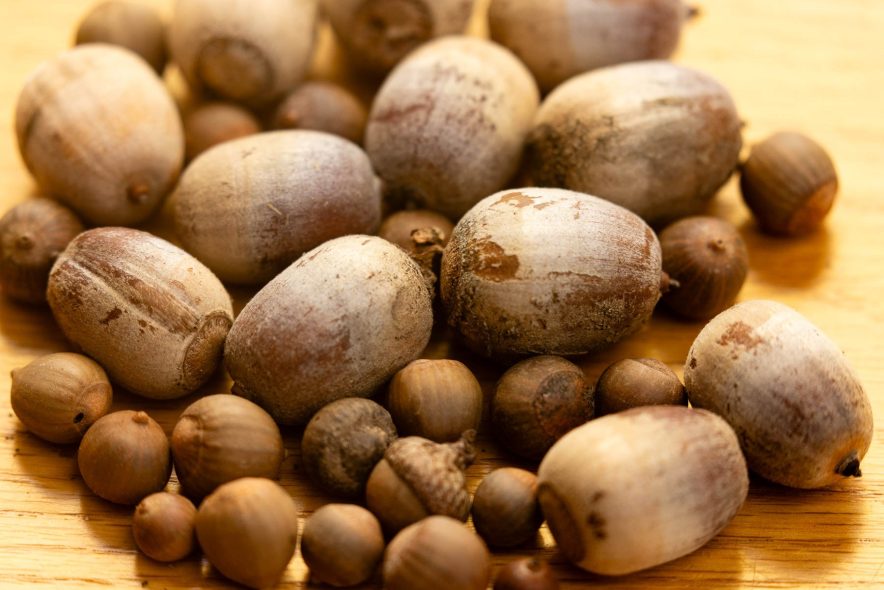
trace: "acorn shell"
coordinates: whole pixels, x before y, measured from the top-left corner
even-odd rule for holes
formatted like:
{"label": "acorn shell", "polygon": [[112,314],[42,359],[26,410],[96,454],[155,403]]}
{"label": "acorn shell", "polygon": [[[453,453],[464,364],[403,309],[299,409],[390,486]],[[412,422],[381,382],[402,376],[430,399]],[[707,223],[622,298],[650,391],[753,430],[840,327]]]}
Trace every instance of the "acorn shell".
{"label": "acorn shell", "polygon": [[343,235],[375,232],[381,217],[381,199],[378,183],[365,152],[350,142],[329,134],[310,131],[279,131],[255,135],[219,145],[196,160],[186,170],[172,198],[176,232],[184,247],[227,282],[246,284],[264,283],[276,276],[305,252],[329,240]]}
{"label": "acorn shell", "polygon": [[720,83],[704,73],[664,61],[650,61],[607,67],[575,77],[560,86],[545,99],[539,110],[527,144],[530,173],[536,184],[586,192],[604,198],[633,211],[655,227],[701,211],[736,168],[741,147],[741,122],[730,94]]}
{"label": "acorn shell", "polygon": [[272,102],[300,82],[306,74],[313,52],[316,33],[317,0],[236,0],[221,2],[214,0],[177,0],[169,27],[169,47],[171,56],[190,85],[196,89],[207,89],[224,98],[258,106]]}
{"label": "acorn shell", "polygon": [[113,381],[134,392],[153,399],[177,398],[195,391],[214,373],[220,361],[222,347],[233,316],[231,300],[220,281],[196,259],[168,242],[143,231],[108,227],[86,231],[72,241],[56,262],[50,274],[47,297],[54,316],[65,336],[102,364]]}
{"label": "acorn shell", "polygon": [[83,225],[72,211],[53,200],[45,198],[34,198],[19,203],[0,218],[0,285],[4,294],[18,301],[37,304],[46,303],[46,290],[50,269],[58,256],[72,239],[84,230]]}
{"label": "acorn shell", "polygon": [[646,405],[687,405],[687,397],[685,389],[678,377],[665,363],[653,358],[641,358],[637,359],[622,359],[608,366],[600,376],[595,386],[595,414],[600,416]]}
{"label": "acorn shell", "polygon": [[492,547],[514,547],[535,539],[543,519],[537,497],[537,478],[535,474],[522,469],[506,467],[494,470],[486,476],[476,490],[471,509],[472,519],[478,534]]}
{"label": "acorn shell", "polygon": [[690,349],[685,367],[685,384],[691,404],[720,414],[737,432],[750,469],[775,483],[800,488],[818,488],[842,481],[845,476],[860,476],[860,464],[872,441],[873,425],[871,404],[857,376],[836,344],[797,311],[774,301],[754,300],[741,303],[716,316],[699,334]]}
{"label": "acorn shell", "polygon": [[350,504],[326,504],[314,512],[305,522],[301,545],[301,552],[310,573],[310,580],[337,587],[355,586],[368,580],[375,572],[384,552],[385,543],[380,524],[373,514],[361,506]]}
{"label": "acorn shell", "polygon": [[365,146],[375,168],[384,182],[387,197],[394,202],[413,203],[457,219],[482,198],[502,188],[515,173],[520,161],[523,146],[538,104],[538,93],[531,75],[513,55],[498,45],[482,39],[463,37],[448,37],[427,44],[408,56],[386,79],[373,103],[366,132]]}
{"label": "acorn shell", "polygon": [[297,129],[321,131],[339,136],[357,144],[361,144],[368,116],[366,109],[352,93],[338,85],[322,81],[309,81],[299,86],[282,101],[277,108],[274,120],[274,129]]}
{"label": "acorn shell", "polygon": [[175,469],[184,494],[195,500],[201,499],[223,483],[243,477],[278,478],[285,451],[279,428],[268,413],[252,402],[229,394],[218,394],[205,397],[188,406],[181,415],[172,432],[171,443]]}
{"label": "acorn shell", "polygon": [[186,146],[186,155],[189,162],[199,155],[218,144],[234,140],[261,132],[261,125],[249,111],[232,103],[218,102],[210,102],[199,106],[188,114],[183,120]]}
{"label": "acorn shell", "polygon": [[75,45],[90,43],[106,43],[121,46],[136,53],[148,63],[161,76],[165,68],[167,55],[166,46],[166,28],[156,8],[143,3],[124,0],[109,0],[99,3],[83,17],[76,32]]}
{"label": "acorn shell", "polygon": [[724,420],[710,412],[677,406],[647,406],[596,419],[570,432],[550,449],[538,470],[538,492],[540,504],[559,549],[569,561],[588,571],[608,575],[622,575],[652,567],[693,552],[725,528],[744,502],[748,489],[748,474],[736,435]]}
{"label": "acorn shell", "polygon": [[443,248],[448,242],[454,227],[453,223],[444,216],[433,211],[417,209],[419,210],[402,210],[387,216],[383,221],[378,231],[379,236],[411,252],[415,251],[416,247],[413,235],[415,231],[429,228],[437,231],[441,238],[441,244]]}
{"label": "acorn shell", "polygon": [[418,267],[401,249],[378,237],[351,235],[331,240],[308,252],[255,295],[238,316],[226,341],[225,365],[234,381],[233,391],[261,405],[281,424],[305,424],[318,409],[334,400],[346,397],[368,397],[398,370],[417,357],[429,341],[432,324],[432,314],[430,293]]}
{"label": "acorn shell", "polygon": [[20,93],[16,113],[16,130],[19,148],[29,170],[43,189],[56,196],[92,225],[134,225],[143,221],[154,212],[177,179],[184,159],[184,141],[180,117],[171,96],[148,64],[128,50],[105,44],[89,44],[70,49],[47,61],[34,72]]}
{"label": "acorn shell", "polygon": [[652,230],[636,215],[607,201],[575,192],[544,188],[526,188],[496,193],[476,205],[457,225],[442,259],[441,294],[449,324],[464,338],[469,347],[487,356],[505,358],[533,354],[574,355],[605,348],[637,330],[648,320],[661,293],[661,258],[659,244]]}
{"label": "acorn shell", "polygon": [[55,353],[36,359],[24,367],[12,371],[11,378],[10,404],[16,415],[30,432],[43,439],[51,442],[64,444],[78,442],[91,425],[107,413],[112,403],[113,392],[105,371],[90,358],[74,353]]}
{"label": "acorn shell", "polygon": [[196,508],[188,499],[180,495],[166,492],[158,492],[143,499],[137,506],[133,515],[132,528],[136,544],[143,553],[152,559],[163,562],[170,562],[182,559],[191,553],[196,545],[195,528]]}

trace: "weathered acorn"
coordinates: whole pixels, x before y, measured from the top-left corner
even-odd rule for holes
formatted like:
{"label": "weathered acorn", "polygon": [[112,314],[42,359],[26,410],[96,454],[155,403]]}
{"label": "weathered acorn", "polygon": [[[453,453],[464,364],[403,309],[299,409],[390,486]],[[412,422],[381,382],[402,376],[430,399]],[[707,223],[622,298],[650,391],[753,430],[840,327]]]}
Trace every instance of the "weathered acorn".
{"label": "weathered acorn", "polygon": [[277,108],[273,124],[274,129],[299,129],[321,131],[339,136],[361,145],[368,114],[361,102],[350,92],[338,85],[322,81],[309,81],[299,86],[282,101]]}
{"label": "weathered acorn", "polygon": [[320,0],[322,11],[334,30],[338,39],[351,61],[356,65],[371,72],[382,74],[394,67],[402,58],[420,45],[436,37],[462,33],[467,26],[472,10],[473,0]]}
{"label": "weathered acorn", "polygon": [[443,248],[447,244],[453,231],[454,225],[447,217],[433,211],[421,209],[399,211],[390,215],[383,220],[378,231],[378,236],[383,238],[397,245],[410,252],[415,251],[414,232],[418,230],[430,228],[438,230]]}
{"label": "weathered acorn", "polygon": [[281,424],[304,424],[318,409],[334,400],[346,397],[367,397],[398,370],[417,357],[429,341],[432,324],[432,313],[430,293],[418,267],[401,249],[378,237],[352,235],[329,241],[305,254],[253,297],[238,316],[226,341],[225,364],[234,382],[233,392],[259,403]]}
{"label": "weathered acorn", "polygon": [[313,513],[305,522],[301,544],[301,552],[309,571],[311,580],[337,587],[355,586],[369,579],[375,571],[383,555],[385,543],[380,524],[373,514],[360,506],[349,504],[326,504]]}
{"label": "weathered acorn", "polygon": [[402,438],[395,441],[389,446],[383,458],[373,469],[366,486],[366,502],[368,507],[378,518],[387,532],[395,532],[430,515],[439,514],[466,521],[470,508],[470,496],[466,488],[465,468],[475,459],[473,444],[475,432],[470,430],[458,442],[441,444],[416,436]]}
{"label": "weathered acorn", "polygon": [[547,97],[539,110],[527,144],[530,173],[536,184],[582,191],[604,198],[631,210],[655,227],[685,216],[699,213],[737,167],[741,144],[741,123],[731,96],[721,84],[704,73],[664,61],[649,61],[607,67],[575,77],[560,86]]}
{"label": "weathered acorn", "polygon": [[134,513],[132,523],[133,536],[138,547],[145,555],[157,561],[166,562],[178,561],[191,553],[196,545],[195,528],[196,508],[188,499],[181,495],[165,492],[158,492],[145,497],[137,506]]}
{"label": "weathered acorn", "polygon": [[384,455],[389,444],[396,439],[397,433],[389,412],[374,401],[361,398],[344,398],[326,405],[313,416],[304,430],[301,446],[301,453],[304,470],[314,483],[330,494],[354,499],[364,496],[365,485],[371,472]]}
{"label": "weathered acorn", "polygon": [[570,78],[589,70],[625,62],[668,58],[677,47],[682,26],[690,11],[681,0],[585,0],[578,2],[550,2],[546,0],[493,0],[488,8],[490,38],[514,52],[529,68],[543,90],[548,91]]}
{"label": "weathered acorn", "polygon": [[233,317],[231,300],[223,285],[205,266],[181,249],[146,232],[132,229],[108,227],[86,231],[73,240],[55,263],[49,278],[47,298],[55,319],[67,338],[100,363],[114,381],[132,392],[154,399],[169,399],[184,396],[196,390],[214,373],[220,362],[222,347]]}
{"label": "weathered acorn", "polygon": [[55,353],[38,358],[24,367],[12,371],[11,378],[10,404],[14,412],[29,431],[41,438],[50,442],[65,444],[79,441],[91,425],[107,413],[112,403],[113,392],[105,372],[97,363],[85,356],[73,353]]}
{"label": "weathered acorn", "polygon": [[383,565],[384,589],[392,590],[485,590],[491,577],[491,565],[488,550],[479,537],[465,528],[461,522],[445,516],[429,516],[397,533],[387,548]]}
{"label": "weathered acorn", "polygon": [[168,440],[161,426],[144,412],[127,410],[108,414],[96,421],[83,437],[78,450],[77,460],[80,473],[87,486],[99,497],[118,504],[135,505],[145,497],[165,488],[171,474],[172,464]]}
{"label": "weathered acorn", "polygon": [[184,142],[180,117],[171,96],[153,70],[141,59],[128,50],[106,44],[87,44],[70,49],[45,63],[34,72],[20,93],[16,109],[16,133],[22,158],[39,185],[48,193],[56,196],[88,222],[97,225],[132,225],[140,223],[155,211],[163,198],[175,184],[183,162]]}
{"label": "weathered acorn", "polygon": [[283,575],[296,549],[298,529],[298,508],[289,494],[275,482],[261,478],[241,478],[222,485],[203,501],[199,508],[196,519],[196,531],[199,543],[209,562],[227,578],[249,587],[259,589],[274,586]]}
{"label": "weathered acorn", "polygon": [[175,469],[184,494],[195,500],[200,500],[222,484],[242,477],[278,478],[285,451],[279,428],[268,413],[252,402],[230,394],[218,394],[205,397],[188,406],[181,415],[172,432],[171,445]]}
{"label": "weathered acorn", "polygon": [[66,207],[49,198],[34,198],[22,202],[6,212],[0,220],[0,288],[4,294],[13,299],[24,302],[37,304],[46,302],[46,288],[50,269],[57,257],[74,237],[83,231],[84,227],[75,214]]}
{"label": "weathered acorn", "polygon": [[518,546],[535,538],[543,520],[537,497],[537,479],[534,473],[521,469],[507,467],[497,469],[488,474],[476,490],[473,500],[471,512],[476,531],[490,546],[506,548]]}
{"label": "weathered acorn", "polygon": [[819,226],[832,207],[838,191],[838,178],[833,162],[824,149],[807,136],[793,132],[779,132],[753,147],[748,158],[741,168],[740,184],[743,197],[762,230],[771,234],[794,236],[810,233]]}
{"label": "weathered acorn", "polygon": [[547,355],[530,358],[518,363],[505,372],[496,385],[491,402],[491,421],[495,438],[500,445],[519,456],[532,460],[539,461],[553,444],[567,432],[591,419],[594,411],[593,392],[580,367],[561,357]]}
{"label": "weathered acorn", "polygon": [[736,435],[724,420],[710,412],[678,406],[645,406],[596,419],[570,432],[551,448],[541,464],[538,473],[538,496],[544,514],[559,548],[566,558],[581,568],[598,574],[621,575],[652,567],[693,552],[725,528],[744,502],[748,489],[748,472]]}
{"label": "weathered acorn", "polygon": [[679,286],[663,294],[662,303],[679,315],[691,319],[709,319],[731,305],[745,282],[749,265],[748,254],[745,244],[737,230],[730,222],[712,217],[702,216],[692,216],[678,221],[667,227],[659,234],[664,270]]}
{"label": "weathered acorn", "polygon": [[419,359],[412,362],[394,375],[389,386],[388,407],[399,432],[405,435],[416,435],[438,442],[450,442],[458,440],[465,431],[479,429],[484,402],[481,386],[471,371],[461,362],[448,359]]}
{"label": "weathered acorn", "polygon": [[665,282],[661,269],[661,255],[656,235],[638,216],[608,201],[576,192],[545,188],[525,188],[500,192],[484,199],[460,220],[443,255],[440,286],[448,323],[462,336],[469,347],[484,355],[503,359],[534,354],[577,355],[604,348],[636,331],[649,319]]}
{"label": "weathered acorn", "polygon": [[846,477],[861,476],[860,464],[871,443],[873,435],[872,408],[860,382],[837,345],[795,310],[774,301],[753,300],[741,303],[716,316],[699,334],[690,349],[684,372],[690,404],[719,413],[736,430],[750,469],[769,480],[791,487],[816,488],[834,484]]}
{"label": "weathered acorn", "polygon": [[559,584],[554,572],[546,561],[541,561],[536,558],[523,558],[510,562],[501,569],[496,578],[492,590],[559,590]]}
{"label": "weathered acorn", "polygon": [[485,196],[502,188],[515,173],[520,161],[524,143],[538,104],[538,92],[529,72],[510,52],[487,40],[464,37],[449,37],[429,43],[408,56],[386,79],[372,105],[365,140],[366,149],[379,176],[384,180],[386,196],[395,203],[411,203],[440,212],[453,219],[458,218]]}
{"label": "weathered acorn", "polygon": [[653,358],[641,358],[637,359],[622,359],[608,366],[598,379],[595,389],[595,415],[600,416],[610,414],[641,406],[656,405],[687,405],[687,397],[685,389],[678,377],[665,363]]}
{"label": "weathered acorn", "polygon": [[83,18],[76,31],[75,45],[90,43],[106,43],[120,46],[132,51],[144,59],[158,74],[162,74],[166,64],[166,33],[165,26],[156,8],[141,2],[134,2],[126,0],[108,0],[94,6]]}
{"label": "weathered acorn", "polygon": [[224,281],[243,284],[264,283],[275,277],[305,252],[329,240],[343,235],[373,233],[381,220],[381,199],[379,185],[366,154],[357,146],[341,138],[321,132],[296,130],[262,133],[220,145],[195,161],[187,168],[172,197],[175,228],[183,247],[203,262]]}
{"label": "weathered acorn", "polygon": [[317,0],[274,0],[218,2],[214,0],[177,0],[169,27],[169,48],[172,60],[178,65],[189,84],[196,89],[206,89],[226,99],[258,106],[272,102],[299,83],[306,74],[314,48],[317,14]]}
{"label": "weathered acorn", "polygon": [[210,148],[221,143],[259,133],[261,129],[260,123],[249,111],[232,103],[218,102],[209,102],[198,107],[186,115],[183,122],[185,139],[185,150],[187,159],[191,161],[199,155]]}

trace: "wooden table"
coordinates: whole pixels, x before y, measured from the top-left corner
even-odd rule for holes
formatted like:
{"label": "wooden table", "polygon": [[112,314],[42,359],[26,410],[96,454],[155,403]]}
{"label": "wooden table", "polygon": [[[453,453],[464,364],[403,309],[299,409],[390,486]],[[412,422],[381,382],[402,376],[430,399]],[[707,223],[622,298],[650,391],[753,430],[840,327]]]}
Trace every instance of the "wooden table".
{"label": "wooden table", "polygon": [[[825,144],[837,163],[842,183],[840,199],[825,228],[803,240],[770,239],[759,234],[742,204],[734,181],[721,192],[713,212],[735,222],[749,245],[753,267],[740,299],[773,298],[795,307],[839,343],[862,377],[878,418],[875,440],[863,464],[864,477],[823,491],[796,491],[753,480],[747,504],[725,531],[697,553],[645,572],[611,580],[589,575],[565,564],[544,527],[536,546],[494,557],[496,567],[518,554],[540,553],[554,562],[566,588],[733,588],[884,587],[884,427],[884,368],[880,348],[884,318],[884,117],[880,112],[884,93],[884,3],[868,0],[697,0],[703,15],[687,27],[677,61],[708,71],[730,88],[746,122],[745,137],[750,144],[778,129],[801,129]],[[105,503],[88,492],[77,472],[75,448],[49,445],[27,433],[11,411],[5,392],[0,397],[0,588],[31,587],[74,588],[92,586],[163,588],[231,587],[198,556],[170,566],[155,563],[136,552],[129,530],[130,510]],[[93,0],[0,1],[3,67],[0,71],[0,210],[37,193],[16,152],[12,123],[15,100],[25,78],[38,63],[68,46],[76,22]],[[69,348],[47,312],[0,300],[0,393],[9,391],[9,371],[41,355]],[[628,356],[655,356],[680,371],[689,346],[701,325],[678,323],[658,313],[647,328],[612,350],[581,362],[593,379],[611,361]],[[282,482],[307,514],[326,500],[300,477],[299,432],[287,432]],[[146,408],[170,432],[177,416],[190,401],[151,403],[119,393],[114,408]],[[484,438],[480,461],[469,470],[473,489],[489,469],[509,462]],[[308,575],[300,556],[295,556],[280,587],[306,588]],[[499,375],[499,368],[469,359],[487,386]],[[426,354],[437,356],[449,353],[446,343],[436,342]],[[227,382],[219,376],[204,392],[226,391]],[[329,56],[328,39],[325,35],[323,56]],[[249,294],[236,293],[239,306]],[[162,229],[162,218],[150,226]]]}

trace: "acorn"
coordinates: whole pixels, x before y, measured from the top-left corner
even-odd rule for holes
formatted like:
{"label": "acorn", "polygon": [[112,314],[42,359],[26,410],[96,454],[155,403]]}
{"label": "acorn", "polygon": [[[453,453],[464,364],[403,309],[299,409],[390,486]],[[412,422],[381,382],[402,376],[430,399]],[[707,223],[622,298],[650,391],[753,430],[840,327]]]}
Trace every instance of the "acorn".
{"label": "acorn", "polygon": [[389,446],[383,458],[375,467],[366,485],[366,502],[368,507],[378,518],[388,532],[395,532],[430,515],[439,514],[466,521],[470,508],[470,496],[466,488],[465,468],[475,459],[473,444],[475,431],[468,431],[458,442],[441,444],[416,436],[399,439]]}
{"label": "acorn", "polygon": [[523,544],[535,538],[543,520],[537,497],[537,479],[534,473],[516,468],[499,468],[488,474],[476,490],[473,500],[471,511],[474,525],[478,534],[492,547],[510,548]]}
{"label": "acorn", "polygon": [[273,123],[274,129],[300,129],[320,131],[337,135],[357,144],[361,144],[368,115],[366,110],[358,98],[341,86],[323,81],[308,81],[298,87],[282,100],[277,108]]}
{"label": "acorn", "polygon": [[166,41],[166,28],[156,8],[141,2],[134,2],[126,0],[109,0],[98,4],[83,17],[76,31],[75,44],[79,45],[87,43],[106,43],[120,46],[130,50],[142,57],[158,74],[162,75],[167,60]]}
{"label": "acorn", "polygon": [[46,290],[50,269],[58,256],[72,239],[84,230],[83,225],[71,210],[55,201],[47,198],[34,198],[22,202],[10,209],[0,220],[0,288],[7,297],[26,303],[41,304],[46,302]]}
{"label": "acorn", "polygon": [[135,505],[145,497],[165,488],[171,474],[172,464],[168,440],[161,426],[144,412],[127,410],[110,413],[96,421],[83,437],[77,455],[79,471],[86,485],[99,497],[118,504]]}
{"label": "acorn", "polygon": [[735,227],[729,221],[707,216],[692,216],[678,221],[665,228],[659,235],[663,262],[663,269],[675,283],[661,298],[664,305],[680,316],[694,320],[711,318],[731,305],[744,284],[748,271],[749,260],[746,245]]}
{"label": "acorn", "polygon": [[377,235],[399,246],[407,251],[415,251],[414,232],[421,229],[432,228],[438,231],[440,238],[440,245],[444,247],[448,242],[454,227],[453,223],[446,217],[436,212],[424,209],[415,209],[396,212],[383,219]]}
{"label": "acorn", "polygon": [[337,587],[354,586],[366,581],[372,576],[381,560],[384,551],[385,543],[380,524],[373,514],[360,506],[349,504],[327,504],[317,510],[306,520],[301,541],[301,552],[310,573],[311,580]]}
{"label": "acorn", "polygon": [[195,527],[196,509],[191,501],[183,496],[166,492],[158,492],[143,499],[137,506],[134,513],[132,523],[133,536],[138,547],[145,555],[157,561],[166,562],[178,561],[191,553],[196,546]]}
{"label": "acorn", "polygon": [[199,106],[185,116],[183,123],[184,127],[186,159],[191,161],[210,148],[222,143],[261,132],[261,125],[249,111],[235,104],[222,102],[210,102]]}
{"label": "acorn", "polygon": [[820,145],[805,135],[794,132],[779,132],[753,147],[748,158],[741,168],[740,186],[744,199],[762,230],[771,234],[787,236],[797,236],[810,233],[820,225],[834,204],[839,185],[836,170],[830,157]]}
{"label": "acorn", "polygon": [[687,405],[687,394],[677,375],[664,363],[656,359],[647,358],[623,359],[608,366],[598,379],[595,389],[595,415],[600,416],[622,411],[635,407],[651,405]]}
{"label": "acorn", "polygon": [[37,359],[22,368],[12,370],[10,400],[12,409],[28,430],[37,436],[50,442],[64,444],[77,442],[92,425],[109,411],[114,393],[105,372],[94,360],[82,355],[73,353],[54,353]]}
{"label": "acorn", "polygon": [[523,558],[509,562],[499,571],[493,585],[493,590],[559,590],[558,580],[548,562],[539,560],[535,558]]}

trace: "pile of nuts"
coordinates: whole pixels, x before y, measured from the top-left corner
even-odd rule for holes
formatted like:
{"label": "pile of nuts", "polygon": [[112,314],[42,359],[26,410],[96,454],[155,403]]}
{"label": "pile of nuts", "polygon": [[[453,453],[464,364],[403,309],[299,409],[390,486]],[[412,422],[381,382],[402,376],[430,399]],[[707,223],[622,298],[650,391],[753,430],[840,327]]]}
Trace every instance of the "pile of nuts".
{"label": "pile of nuts", "polygon": [[[822,223],[838,192],[835,168],[822,148],[802,134],[780,133],[754,147],[741,164],[741,120],[727,90],[708,74],[667,62],[692,11],[680,0],[611,3],[490,0],[490,40],[461,36],[474,8],[470,0],[264,0],[259,7],[231,0],[178,0],[168,23],[145,4],[110,0],[83,17],[73,47],[43,64],[21,89],[15,127],[23,160],[46,196],[23,202],[0,218],[0,285],[6,297],[48,308],[77,353],[50,354],[12,373],[11,406],[29,432],[54,444],[79,444],[77,462],[85,485],[106,501],[133,506],[133,538],[143,553],[157,561],[182,560],[198,547],[221,574],[253,589],[277,584],[298,547],[315,581],[340,587],[362,584],[380,572],[387,589],[484,590],[493,578],[489,550],[530,546],[545,519],[563,556],[589,572],[623,576],[694,552],[728,525],[748,496],[748,469],[780,485],[814,489],[857,475],[873,434],[870,400],[836,345],[796,311],[774,301],[735,302],[748,272],[747,248],[734,226],[702,213],[734,171],[760,230],[787,236],[811,232]],[[690,349],[682,382],[668,366],[653,358],[618,360],[593,384],[567,356],[593,354],[633,334],[647,323],[659,302],[687,321],[707,321]],[[327,19],[351,68],[380,85],[369,109],[344,87],[305,79],[320,18]],[[110,411],[114,386],[159,401],[190,396],[222,367],[233,379],[232,392],[202,397],[184,409],[169,439],[147,411]],[[276,483],[285,454],[279,425],[302,427],[303,472],[319,489],[341,501],[318,508],[301,526],[297,501]],[[463,362],[419,358],[444,321],[457,341],[500,364],[499,380],[489,393]],[[470,497],[465,472],[476,457],[475,436],[484,429],[524,468],[504,467],[490,472]],[[497,572],[496,590],[557,589],[549,564],[523,558]],[[137,228],[167,200],[179,246]],[[181,113],[161,77],[168,66],[180,70],[197,103]],[[226,286],[235,284],[261,287],[236,317]],[[174,466],[181,494],[165,492]]]}

